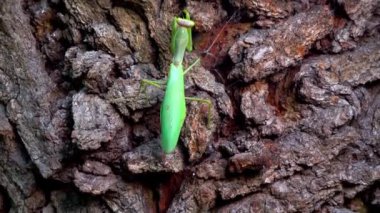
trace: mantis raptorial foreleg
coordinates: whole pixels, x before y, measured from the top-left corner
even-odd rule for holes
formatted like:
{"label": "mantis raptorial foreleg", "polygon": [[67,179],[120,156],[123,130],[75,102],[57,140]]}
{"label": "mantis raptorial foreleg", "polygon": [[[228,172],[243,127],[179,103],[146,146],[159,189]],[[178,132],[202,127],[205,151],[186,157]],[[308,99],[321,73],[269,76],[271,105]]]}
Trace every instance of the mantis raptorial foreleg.
{"label": "mantis raptorial foreleg", "polygon": [[210,128],[211,120],[211,116],[212,102],[208,99],[204,99],[196,97],[185,97],[186,100],[195,101],[203,103],[208,105],[208,118],[207,127]]}

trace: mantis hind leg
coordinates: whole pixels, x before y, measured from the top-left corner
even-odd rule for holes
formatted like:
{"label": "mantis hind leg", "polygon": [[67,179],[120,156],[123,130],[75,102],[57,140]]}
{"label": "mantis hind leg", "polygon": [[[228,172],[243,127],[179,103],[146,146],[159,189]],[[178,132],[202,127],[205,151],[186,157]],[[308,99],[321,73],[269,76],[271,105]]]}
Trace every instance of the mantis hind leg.
{"label": "mantis hind leg", "polygon": [[211,120],[211,115],[212,103],[209,99],[205,99],[194,97],[185,97],[186,100],[195,101],[203,103],[208,105],[208,118],[207,127],[210,128]]}

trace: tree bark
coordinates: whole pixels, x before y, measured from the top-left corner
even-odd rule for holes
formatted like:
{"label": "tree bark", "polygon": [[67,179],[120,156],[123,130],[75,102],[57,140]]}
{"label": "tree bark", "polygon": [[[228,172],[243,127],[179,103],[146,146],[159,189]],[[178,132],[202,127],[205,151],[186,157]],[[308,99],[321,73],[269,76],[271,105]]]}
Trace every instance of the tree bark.
{"label": "tree bark", "polygon": [[[380,212],[380,2],[376,0],[271,0],[156,1],[116,0],[1,0],[0,8],[0,212],[337,212]],[[187,8],[196,24],[194,28],[194,51],[185,55],[185,67],[201,56],[201,63],[186,75],[186,94],[212,100],[213,104],[209,112],[207,105],[189,102],[187,115],[176,150],[171,154],[165,155],[160,148],[160,106],[164,93],[161,89],[149,86],[142,91],[141,79],[165,79],[171,59],[170,49],[171,23],[174,16],[180,16],[182,8]],[[211,125],[207,124],[207,113],[211,113]]]}

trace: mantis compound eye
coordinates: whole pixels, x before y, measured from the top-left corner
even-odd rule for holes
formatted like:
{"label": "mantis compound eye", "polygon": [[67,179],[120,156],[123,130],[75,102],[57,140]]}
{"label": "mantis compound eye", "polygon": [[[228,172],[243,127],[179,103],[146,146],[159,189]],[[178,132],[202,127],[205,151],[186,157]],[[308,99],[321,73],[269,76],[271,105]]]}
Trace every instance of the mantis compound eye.
{"label": "mantis compound eye", "polygon": [[181,18],[177,18],[177,23],[178,25],[183,27],[190,28],[194,26],[195,25],[194,21],[193,21],[186,19]]}

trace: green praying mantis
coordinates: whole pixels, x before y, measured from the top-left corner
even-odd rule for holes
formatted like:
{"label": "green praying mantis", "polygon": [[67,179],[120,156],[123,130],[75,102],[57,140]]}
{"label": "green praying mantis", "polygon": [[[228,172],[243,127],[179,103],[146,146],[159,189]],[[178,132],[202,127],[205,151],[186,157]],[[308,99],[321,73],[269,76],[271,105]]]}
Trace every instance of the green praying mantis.
{"label": "green praying mantis", "polygon": [[[171,43],[171,52],[173,56],[170,66],[168,78],[166,84],[166,88],[165,93],[161,107],[160,112],[161,138],[161,146],[164,153],[168,154],[174,151],[180,136],[180,133],[186,117],[186,100],[202,102],[208,105],[208,126],[211,119],[211,111],[212,104],[210,100],[193,97],[185,97],[185,88],[184,78],[185,74],[193,68],[201,59],[198,59],[184,71],[183,64],[184,55],[186,51],[192,51],[192,27],[196,24],[190,19],[190,15],[187,10],[183,10],[184,16],[183,18],[178,17],[174,17],[172,24]],[[163,83],[158,81],[146,80],[145,79],[141,82],[158,87]]]}

